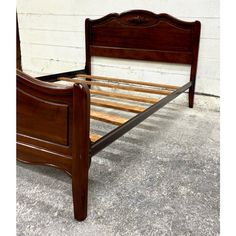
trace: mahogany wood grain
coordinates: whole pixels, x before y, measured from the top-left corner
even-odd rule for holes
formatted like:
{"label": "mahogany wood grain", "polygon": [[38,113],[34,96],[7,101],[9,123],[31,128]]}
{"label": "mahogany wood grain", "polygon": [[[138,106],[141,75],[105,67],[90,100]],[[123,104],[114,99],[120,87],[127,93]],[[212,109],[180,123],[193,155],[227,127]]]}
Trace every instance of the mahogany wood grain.
{"label": "mahogany wood grain", "polygon": [[58,168],[64,170],[67,174],[71,175],[72,173],[72,165],[71,158],[67,155],[57,152],[51,152],[50,149],[42,149],[41,147],[33,146],[32,145],[25,142],[21,142],[18,138],[16,150],[17,152],[17,160],[27,164],[37,164],[50,166]]}
{"label": "mahogany wood grain", "polygon": [[115,47],[97,46],[91,45],[89,48],[91,56],[108,57],[114,58],[129,59],[139,60],[152,61],[158,61],[171,63],[176,62],[174,63],[187,64],[191,64],[192,60],[192,54],[189,52],[184,52],[162,51],[158,50],[138,49],[123,48]]}
{"label": "mahogany wood grain", "polygon": [[22,70],[21,58],[21,54],[20,41],[19,31],[18,22],[18,18],[16,13],[16,68],[20,70]]}
{"label": "mahogany wood grain", "polygon": [[120,14],[116,13],[109,14],[96,20],[86,19],[85,25],[86,43],[86,62],[85,71],[89,76],[91,73],[91,57],[94,56],[120,58],[140,60],[166,62],[173,63],[190,64],[191,66],[190,81],[193,83],[189,90],[189,107],[193,107],[196,76],[199,46],[201,24],[199,21],[189,22],[183,21],[164,13],[160,14],[156,14],[152,12],[143,10],[131,10],[133,11],[124,12]]}
{"label": "mahogany wood grain", "polygon": [[87,213],[87,199],[88,177],[88,172],[90,160],[89,152],[90,144],[89,134],[90,110],[90,97],[89,90],[86,84],[82,83],[69,86],[56,86],[52,84],[39,81],[18,70],[16,71],[17,83],[17,160],[21,161],[25,163],[38,164],[53,166],[64,170],[72,176],[72,187],[75,219],[80,220],[85,220]]}
{"label": "mahogany wood grain", "polygon": [[[169,102],[184,92],[189,89],[189,107],[193,107],[195,83],[196,77],[201,23],[199,21],[191,22],[185,22],[177,19],[167,14],[157,14],[142,10],[134,10],[120,14],[113,13],[96,20],[85,19],[86,61],[85,69],[40,77],[38,80],[18,70],[16,71],[17,83],[17,159],[25,163],[48,165],[62,169],[71,175],[74,212],[75,219],[81,221],[85,219],[87,215],[88,183],[88,173],[91,157],[120,137]],[[174,91],[150,89],[129,86],[121,86],[91,81],[92,77],[88,78],[91,73],[91,56],[99,56],[164,62],[191,64],[190,82],[179,88],[162,87],[166,89],[174,89]],[[97,111],[90,111],[90,92],[96,95],[149,103],[153,105],[129,119]],[[90,85],[95,85],[126,90],[158,94],[159,91],[166,96],[160,100],[138,96],[100,91],[93,89],[89,92]],[[95,119],[117,125],[115,129],[103,136],[95,134],[90,134],[90,118]],[[76,80],[75,84],[62,86],[58,86],[41,81],[56,81],[58,77],[73,77],[77,74],[86,74],[86,81]],[[19,32],[17,23],[17,68],[21,69]],[[111,103],[100,103],[102,106],[116,106]],[[145,82],[137,84],[146,86]]]}
{"label": "mahogany wood grain", "polygon": [[90,120],[89,116],[90,112],[90,95],[89,90],[86,84],[81,83],[73,85],[73,120],[72,127],[73,125],[72,134],[72,188],[74,211],[74,218],[80,221],[84,220],[87,216],[88,187],[88,176],[89,166],[91,161],[89,151],[90,153],[90,142],[89,138],[90,126]]}
{"label": "mahogany wood grain", "polygon": [[196,22],[196,23],[194,26],[192,31],[193,33],[192,41],[193,41],[192,49],[193,59],[191,64],[190,79],[191,83],[192,81],[192,85],[189,90],[189,107],[192,108],[193,108],[194,102],[194,96],[196,79],[198,60],[199,47],[200,35],[201,26],[200,22]]}
{"label": "mahogany wood grain", "polygon": [[[23,89],[18,89],[17,94],[17,109],[18,107],[17,119],[18,133],[19,133],[39,139],[56,143],[54,144],[68,145],[68,138],[69,132],[67,123],[68,121],[69,105],[58,103],[48,101],[42,98],[39,98],[22,90]],[[60,127],[60,129],[57,128]]]}

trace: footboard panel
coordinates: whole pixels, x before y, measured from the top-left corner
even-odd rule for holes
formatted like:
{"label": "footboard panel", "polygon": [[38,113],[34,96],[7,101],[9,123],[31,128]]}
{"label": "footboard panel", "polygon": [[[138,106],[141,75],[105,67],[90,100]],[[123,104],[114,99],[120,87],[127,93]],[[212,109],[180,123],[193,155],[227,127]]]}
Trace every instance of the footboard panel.
{"label": "footboard panel", "polygon": [[72,189],[74,209],[74,215],[77,220],[84,220],[87,215],[88,174],[90,159],[89,151],[90,147],[89,131],[90,127],[90,93],[87,85],[83,83],[78,83],[71,85],[60,86],[40,81],[18,70],[17,71],[17,160],[27,163],[35,164],[39,164],[57,167],[67,172],[72,178]]}
{"label": "footboard panel", "polygon": [[68,146],[68,142],[69,132],[68,128],[69,112],[69,104],[62,104],[48,101],[44,99],[36,97],[31,94],[25,92],[18,88],[17,95],[17,107],[18,111],[17,116],[17,122],[18,132],[25,135],[51,142],[57,144]]}
{"label": "footboard panel", "polygon": [[72,160],[73,152],[72,148],[73,138],[73,127],[77,122],[80,127],[79,119],[73,121],[73,111],[75,103],[73,99],[74,95],[74,86],[57,86],[47,83],[39,81],[17,70],[17,159],[24,162],[37,164],[41,164],[55,166],[69,173],[72,173]]}
{"label": "footboard panel", "polygon": [[42,149],[42,148],[17,141],[17,159],[25,163],[35,164],[46,165],[56,167],[65,171],[70,175],[72,174],[72,162],[70,157],[65,155],[61,155],[61,154],[55,152],[51,152],[46,149]]}

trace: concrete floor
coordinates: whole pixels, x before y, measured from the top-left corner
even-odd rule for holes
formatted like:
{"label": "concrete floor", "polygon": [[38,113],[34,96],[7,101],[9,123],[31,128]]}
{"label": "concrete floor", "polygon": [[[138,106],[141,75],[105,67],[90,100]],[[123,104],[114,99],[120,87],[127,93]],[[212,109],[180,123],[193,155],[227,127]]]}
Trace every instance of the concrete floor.
{"label": "concrete floor", "polygon": [[[197,98],[202,101],[193,109],[189,109],[185,103],[177,102],[168,105],[156,113],[108,147],[93,157],[89,175],[89,199],[88,216],[85,222],[78,222],[73,219],[71,188],[71,180],[64,172],[48,167],[26,165],[17,163],[17,235],[51,235],[102,236],[125,235],[129,236],[150,235],[191,235],[202,236],[219,235],[219,190],[220,186],[219,179],[219,108],[214,105],[220,102],[215,98]],[[110,128],[95,122],[93,124],[94,130],[105,130]]]}

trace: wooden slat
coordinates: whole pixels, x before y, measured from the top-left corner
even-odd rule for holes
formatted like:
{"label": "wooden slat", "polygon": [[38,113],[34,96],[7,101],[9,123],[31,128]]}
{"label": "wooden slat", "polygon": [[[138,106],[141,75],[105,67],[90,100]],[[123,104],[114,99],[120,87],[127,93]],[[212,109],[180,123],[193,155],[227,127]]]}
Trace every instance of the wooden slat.
{"label": "wooden slat", "polygon": [[101,138],[102,136],[94,133],[92,134],[90,134],[90,138],[91,142],[95,142]]}
{"label": "wooden slat", "polygon": [[127,121],[129,120],[127,119],[116,115],[112,115],[110,114],[101,112],[92,110],[90,113],[90,118],[101,121],[109,123],[116,125],[121,125]]}
{"label": "wooden slat", "polygon": [[176,89],[180,87],[178,86],[170,85],[154,83],[150,82],[141,81],[131,80],[123,79],[108,77],[92,75],[80,74],[76,74],[76,77],[87,78],[89,78],[97,80],[105,80],[113,82],[118,82],[132,84],[136,84],[148,86],[163,88],[170,89]]}
{"label": "wooden slat", "polygon": [[140,96],[136,96],[127,94],[116,93],[104,91],[96,90],[91,89],[90,92],[92,94],[100,95],[105,96],[116,98],[120,98],[122,99],[135,101],[147,103],[151,103],[151,104],[155,103],[159,101],[159,99],[152,98],[148,98]]}
{"label": "wooden slat", "polygon": [[[150,103],[152,104],[158,102],[159,100],[160,99],[153,98],[149,98],[140,96],[136,96],[128,94],[117,93],[111,92],[106,91],[96,90],[91,89],[90,92],[92,94],[94,94],[108,97],[119,98],[126,100],[137,101],[137,102]],[[63,81],[57,81],[53,83],[56,84],[61,85],[67,85],[73,82]]]}
{"label": "wooden slat", "polygon": [[99,99],[96,99],[92,98],[91,100],[91,104],[93,105],[105,107],[112,108],[125,111],[133,112],[137,113],[142,112],[146,109],[143,107],[131,105],[129,105],[113,102],[107,101]]}
{"label": "wooden slat", "polygon": [[58,79],[60,80],[74,82],[83,82],[89,85],[104,87],[107,87],[117,89],[132,91],[138,92],[149,93],[154,94],[167,95],[171,94],[173,92],[166,90],[160,90],[148,89],[137,87],[126,86],[120,85],[109,84],[97,82],[84,80],[77,79],[73,79],[65,77],[59,77]]}

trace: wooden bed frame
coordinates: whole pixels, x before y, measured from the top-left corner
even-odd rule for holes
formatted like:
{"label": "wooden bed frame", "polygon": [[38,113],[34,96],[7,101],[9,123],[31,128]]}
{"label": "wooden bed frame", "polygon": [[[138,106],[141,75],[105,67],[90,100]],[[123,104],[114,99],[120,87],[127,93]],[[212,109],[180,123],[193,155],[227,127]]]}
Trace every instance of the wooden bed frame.
{"label": "wooden bed frame", "polygon": [[[85,19],[86,47],[86,64],[85,69],[81,70],[45,76],[34,78],[22,72],[21,69],[19,39],[17,30],[18,45],[17,56],[17,150],[17,160],[27,163],[54,166],[67,172],[72,178],[72,188],[75,220],[81,221],[85,219],[87,214],[88,173],[91,160],[93,156],[182,93],[189,90],[189,107],[193,108],[195,82],[197,67],[200,32],[200,21],[186,22],[177,19],[167,14],[155,14],[151,12],[142,10],[134,10],[120,14],[114,13],[96,20]],[[97,76],[91,75],[91,56],[108,57],[174,63],[187,64],[191,66],[190,81],[181,87],[138,81]],[[114,124],[118,127],[105,135],[90,134],[90,118]],[[129,112],[138,113],[130,119],[90,109],[90,105],[112,108]],[[102,100],[100,96],[110,98],[118,98],[123,101],[131,100],[141,104],[150,104],[148,108],[137,105],[125,105],[121,103]],[[93,89],[92,85],[130,91],[133,93],[111,92]],[[160,94],[163,98],[159,99],[140,96],[140,93]],[[58,85],[54,83],[60,80],[74,82],[67,85]],[[99,98],[90,98],[90,93]],[[134,95],[135,91],[139,94]]]}

